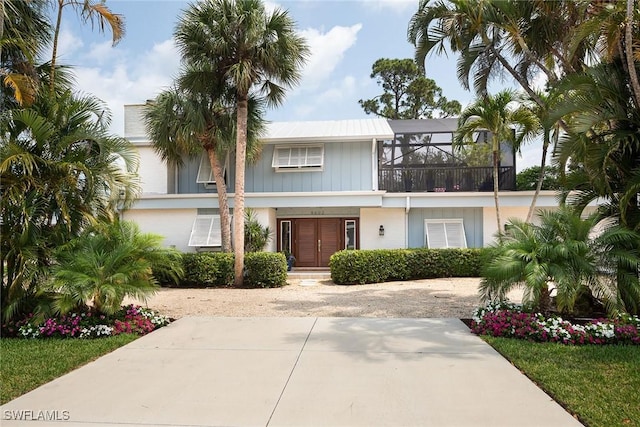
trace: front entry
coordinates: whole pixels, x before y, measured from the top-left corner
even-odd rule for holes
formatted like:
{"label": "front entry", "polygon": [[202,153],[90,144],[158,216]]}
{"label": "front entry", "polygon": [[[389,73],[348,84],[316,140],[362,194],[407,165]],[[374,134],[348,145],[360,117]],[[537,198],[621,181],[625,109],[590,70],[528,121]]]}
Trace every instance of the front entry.
{"label": "front entry", "polygon": [[357,235],[356,230],[357,219],[333,218],[297,218],[279,220],[279,250],[290,251],[296,259],[295,267],[325,267],[329,265],[329,258],[333,253],[346,248],[356,248]]}

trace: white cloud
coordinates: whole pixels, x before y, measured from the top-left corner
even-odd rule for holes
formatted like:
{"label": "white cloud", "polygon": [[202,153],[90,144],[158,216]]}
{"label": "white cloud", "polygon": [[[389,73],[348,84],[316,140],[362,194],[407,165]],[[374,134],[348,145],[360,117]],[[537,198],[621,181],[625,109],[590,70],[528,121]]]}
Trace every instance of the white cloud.
{"label": "white cloud", "polygon": [[[82,40],[66,28],[62,27],[59,34],[57,50],[57,59],[58,63],[63,62],[84,47],[84,44]],[[46,54],[46,58],[48,61],[51,57],[52,51],[52,46]]]}
{"label": "white cloud", "polygon": [[313,88],[329,77],[342,60],[346,51],[356,43],[358,32],[362,29],[362,24],[358,23],[349,27],[335,26],[327,32],[313,28],[306,29],[301,31],[301,35],[306,38],[311,54],[310,58],[307,62],[303,71],[303,86],[306,88]]}
{"label": "white cloud", "polygon": [[111,41],[105,42],[92,44],[89,51],[86,56],[89,59],[100,65],[111,64],[118,62],[123,59],[123,51],[118,49],[114,49]]}
{"label": "white cloud", "polygon": [[[92,94],[105,101],[111,110],[113,117],[111,131],[122,136],[124,127],[124,104],[130,104],[141,103],[148,99],[152,99],[162,90],[169,86],[179,67],[179,55],[172,40],[168,40],[161,43],[156,44],[148,51],[136,58],[100,64],[100,67],[78,67],[74,69],[77,79],[77,87],[79,91]],[[128,56],[128,52],[121,52],[113,55],[124,58]]]}
{"label": "white cloud", "polygon": [[363,2],[367,8],[372,8],[375,10],[391,10],[397,13],[403,13],[409,10],[413,10],[417,11],[418,5],[417,0],[367,0]]}
{"label": "white cloud", "polygon": [[326,110],[326,105],[342,105],[347,99],[350,103],[352,98],[355,96],[357,84],[356,80],[352,75],[346,76],[337,84],[324,89],[313,95],[305,96],[305,100],[312,100],[305,102],[298,102],[294,109],[295,113],[295,119],[301,120],[308,119],[314,119],[314,114],[319,110]]}

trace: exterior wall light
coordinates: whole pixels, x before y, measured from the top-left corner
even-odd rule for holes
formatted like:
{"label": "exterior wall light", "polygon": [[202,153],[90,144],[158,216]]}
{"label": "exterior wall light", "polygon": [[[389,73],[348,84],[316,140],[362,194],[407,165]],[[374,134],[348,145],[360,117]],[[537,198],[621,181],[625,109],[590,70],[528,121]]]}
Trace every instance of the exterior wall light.
{"label": "exterior wall light", "polygon": [[382,225],[380,225],[379,230],[379,236],[384,236],[385,232],[384,226]]}

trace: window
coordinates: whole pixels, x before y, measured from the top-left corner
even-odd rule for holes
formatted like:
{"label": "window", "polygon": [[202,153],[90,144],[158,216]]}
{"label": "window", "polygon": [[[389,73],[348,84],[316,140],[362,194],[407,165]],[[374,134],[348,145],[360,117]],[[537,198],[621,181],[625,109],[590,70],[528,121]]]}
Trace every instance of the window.
{"label": "window", "polygon": [[356,249],[356,220],[345,220],[345,236],[344,240],[345,244],[345,249],[350,250]]}
{"label": "window", "polygon": [[[205,151],[200,158],[200,161],[197,174],[196,183],[205,184],[205,187],[210,186],[215,186],[215,179],[208,155]],[[223,176],[225,175],[228,158],[223,165]]]}
{"label": "window", "polygon": [[323,146],[275,146],[274,151],[272,166],[276,171],[285,170],[303,170],[314,169],[321,170],[323,166],[323,161],[324,153]]}
{"label": "window", "polygon": [[288,221],[280,221],[280,250],[288,254],[292,254],[291,249],[291,221],[287,220]]}
{"label": "window", "polygon": [[463,219],[425,219],[426,245],[429,248],[466,248],[467,246],[463,223]]}
{"label": "window", "polygon": [[204,247],[221,246],[221,227],[219,215],[197,215],[192,227],[192,229],[189,240],[188,246],[193,247]]}

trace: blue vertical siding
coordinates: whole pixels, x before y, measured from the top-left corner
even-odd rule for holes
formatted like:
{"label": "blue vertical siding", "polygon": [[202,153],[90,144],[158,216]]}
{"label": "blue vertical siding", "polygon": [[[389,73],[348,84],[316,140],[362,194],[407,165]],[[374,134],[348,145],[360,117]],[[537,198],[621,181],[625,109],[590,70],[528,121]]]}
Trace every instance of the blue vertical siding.
{"label": "blue vertical siding", "polygon": [[245,192],[310,192],[333,191],[359,191],[372,189],[371,176],[372,172],[371,159],[371,142],[333,142],[324,144],[324,165],[322,171],[288,172],[275,172],[272,165],[274,145],[265,145],[260,159],[254,164],[247,167],[245,178]]}
{"label": "blue vertical siding", "polygon": [[471,248],[483,246],[483,221],[482,208],[415,208],[410,210],[409,215],[409,247],[425,247],[425,232],[424,219],[430,219],[457,218],[462,218],[468,247]]}

